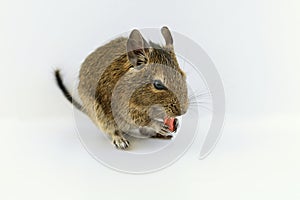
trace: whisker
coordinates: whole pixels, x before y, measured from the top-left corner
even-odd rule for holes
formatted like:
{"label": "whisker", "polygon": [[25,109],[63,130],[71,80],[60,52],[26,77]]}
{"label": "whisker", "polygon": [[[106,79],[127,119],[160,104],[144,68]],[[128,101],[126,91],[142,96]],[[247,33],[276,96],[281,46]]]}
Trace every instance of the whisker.
{"label": "whisker", "polygon": [[165,111],[163,110],[159,112],[154,114],[152,117],[154,118],[158,118],[162,115],[165,114]]}
{"label": "whisker", "polygon": [[208,97],[206,96],[210,97],[211,95],[211,93],[207,92],[206,93],[194,94],[193,94],[188,97],[189,99],[193,99],[199,97]]}
{"label": "whisker", "polygon": [[203,100],[196,100],[198,101],[194,100],[196,101],[190,101],[188,102],[190,106],[191,105],[200,105],[204,104],[204,105],[208,104],[212,104],[212,101],[208,100],[207,101]]}
{"label": "whisker", "polygon": [[192,95],[198,95],[201,94],[199,95],[204,94],[209,94],[210,92],[210,90],[203,90],[199,91],[195,91]]}
{"label": "whisker", "polygon": [[212,103],[209,102],[205,103],[200,102],[202,103],[197,102],[189,104],[189,106],[206,106],[211,105],[212,107]]}
{"label": "whisker", "polygon": [[203,98],[204,97],[210,97],[211,99],[211,95],[214,94],[218,93],[219,91],[219,89],[210,90],[206,89],[198,92],[197,91],[190,95],[189,98],[191,100],[196,98],[199,97]]}
{"label": "whisker", "polygon": [[213,109],[207,106],[200,105],[202,106],[196,105],[191,105],[189,108],[189,109],[197,111],[196,110],[196,109],[200,109],[205,110],[211,112],[213,111]]}
{"label": "whisker", "polygon": [[200,100],[196,101],[197,100],[193,101],[189,101],[189,104],[198,103],[211,103],[211,101]]}

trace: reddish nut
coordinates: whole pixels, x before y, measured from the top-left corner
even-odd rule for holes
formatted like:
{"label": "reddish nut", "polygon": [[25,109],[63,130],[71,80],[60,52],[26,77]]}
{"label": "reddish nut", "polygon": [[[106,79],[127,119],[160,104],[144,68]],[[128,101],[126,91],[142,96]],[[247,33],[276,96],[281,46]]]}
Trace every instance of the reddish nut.
{"label": "reddish nut", "polygon": [[165,118],[164,120],[164,124],[168,126],[168,127],[171,132],[175,132],[177,130],[178,124],[178,119],[171,117],[169,118]]}

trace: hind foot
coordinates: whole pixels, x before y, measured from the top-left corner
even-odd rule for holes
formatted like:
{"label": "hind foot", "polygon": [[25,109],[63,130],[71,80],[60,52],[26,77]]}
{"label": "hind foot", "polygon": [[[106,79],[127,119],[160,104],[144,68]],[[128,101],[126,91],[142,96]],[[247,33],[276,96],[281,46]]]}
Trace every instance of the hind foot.
{"label": "hind foot", "polygon": [[119,149],[123,149],[123,150],[128,148],[129,146],[129,141],[123,137],[123,135],[118,131],[116,131],[114,135],[112,137],[112,142],[115,146],[115,147]]}

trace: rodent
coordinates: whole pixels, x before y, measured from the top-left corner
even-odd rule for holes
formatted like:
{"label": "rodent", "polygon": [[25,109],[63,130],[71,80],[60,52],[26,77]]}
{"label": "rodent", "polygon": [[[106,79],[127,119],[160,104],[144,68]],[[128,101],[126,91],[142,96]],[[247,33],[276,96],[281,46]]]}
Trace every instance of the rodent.
{"label": "rodent", "polygon": [[63,84],[59,70],[54,71],[58,85],[68,100],[77,108],[87,114],[94,123],[104,132],[109,135],[114,145],[120,149],[125,149],[129,147],[129,142],[124,136],[124,134],[129,134],[134,130],[138,130],[140,134],[147,137],[160,138],[170,138],[170,131],[166,125],[162,120],[167,117],[175,117],[185,114],[188,108],[188,93],[186,79],[186,75],[179,66],[174,50],[173,43],[173,39],[170,30],[164,26],[161,31],[165,41],[165,45],[159,45],[151,41],[147,42],[138,30],[133,29],[128,38],[124,37],[119,37],[100,47],[90,54],[83,62],[80,69],[78,91],[82,104],[74,100]]}

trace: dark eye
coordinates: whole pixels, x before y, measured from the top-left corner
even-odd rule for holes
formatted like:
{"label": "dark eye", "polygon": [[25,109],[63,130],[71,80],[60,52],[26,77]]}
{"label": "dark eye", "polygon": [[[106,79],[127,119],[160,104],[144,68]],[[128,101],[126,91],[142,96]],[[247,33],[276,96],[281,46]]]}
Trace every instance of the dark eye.
{"label": "dark eye", "polygon": [[154,80],[154,83],[153,84],[156,89],[161,90],[166,89],[166,88],[160,80]]}

